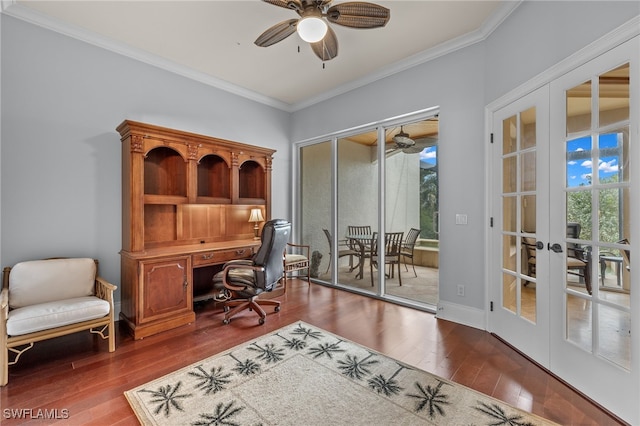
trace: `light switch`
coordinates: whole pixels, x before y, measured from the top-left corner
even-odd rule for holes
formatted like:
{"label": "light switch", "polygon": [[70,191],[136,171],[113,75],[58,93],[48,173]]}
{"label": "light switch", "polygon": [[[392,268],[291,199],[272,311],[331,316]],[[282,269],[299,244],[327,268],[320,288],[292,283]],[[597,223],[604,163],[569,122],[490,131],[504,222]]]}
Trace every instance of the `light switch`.
{"label": "light switch", "polygon": [[456,214],[456,225],[467,225],[468,221],[467,220],[467,215],[465,214]]}

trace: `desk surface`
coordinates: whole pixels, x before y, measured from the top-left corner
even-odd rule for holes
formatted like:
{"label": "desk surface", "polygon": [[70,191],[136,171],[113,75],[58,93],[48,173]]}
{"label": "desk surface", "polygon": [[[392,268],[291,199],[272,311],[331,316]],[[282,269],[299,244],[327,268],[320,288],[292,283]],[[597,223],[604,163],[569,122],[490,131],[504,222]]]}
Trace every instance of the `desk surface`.
{"label": "desk surface", "polygon": [[132,258],[145,258],[164,257],[185,254],[195,254],[215,250],[236,249],[249,246],[258,247],[261,245],[261,241],[252,239],[245,239],[241,240],[236,240],[215,242],[200,244],[183,245],[158,248],[154,248],[136,252],[131,252],[121,251],[121,254],[125,254]]}

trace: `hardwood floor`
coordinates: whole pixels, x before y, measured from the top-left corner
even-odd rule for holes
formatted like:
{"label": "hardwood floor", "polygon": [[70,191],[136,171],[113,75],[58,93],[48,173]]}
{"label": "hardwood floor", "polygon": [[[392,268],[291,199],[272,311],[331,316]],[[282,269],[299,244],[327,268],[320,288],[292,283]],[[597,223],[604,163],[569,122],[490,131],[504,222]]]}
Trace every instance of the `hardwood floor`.
{"label": "hardwood floor", "polygon": [[196,305],[197,321],[193,324],[136,341],[120,329],[118,334],[116,353],[107,353],[107,343],[84,332],[40,343],[23,355],[18,364],[9,368],[9,384],[0,390],[1,421],[3,425],[57,423],[49,421],[10,418],[11,414],[30,410],[34,417],[42,410],[59,415],[58,424],[85,425],[136,425],[137,421],[122,392],[160,376],[298,320],[320,327],[407,363],[467,386],[564,425],[602,425],[619,424],[615,419],[488,333],[436,318],[431,314],[354,294],[293,279],[289,281],[289,286],[279,313],[269,312],[265,325],[259,326],[255,313],[247,311],[234,318],[229,325],[222,325],[222,309],[211,302]]}

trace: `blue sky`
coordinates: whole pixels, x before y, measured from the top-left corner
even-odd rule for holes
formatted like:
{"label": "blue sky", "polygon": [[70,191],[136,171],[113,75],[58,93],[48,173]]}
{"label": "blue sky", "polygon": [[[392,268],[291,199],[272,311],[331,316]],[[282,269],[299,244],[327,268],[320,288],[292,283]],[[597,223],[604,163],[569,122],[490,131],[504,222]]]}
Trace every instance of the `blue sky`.
{"label": "blue sky", "polygon": [[428,164],[431,166],[435,166],[437,163],[437,144],[436,146],[428,147],[421,151],[420,156],[420,161]]}
{"label": "blue sky", "polygon": [[[571,140],[567,142],[567,183],[569,187],[574,187],[582,184],[587,185],[592,173],[591,136]],[[619,172],[619,160],[617,156],[603,156],[599,161],[598,169],[599,179],[605,179]],[[617,136],[617,132],[608,134],[600,135],[599,139],[600,149],[613,148],[618,147]]]}

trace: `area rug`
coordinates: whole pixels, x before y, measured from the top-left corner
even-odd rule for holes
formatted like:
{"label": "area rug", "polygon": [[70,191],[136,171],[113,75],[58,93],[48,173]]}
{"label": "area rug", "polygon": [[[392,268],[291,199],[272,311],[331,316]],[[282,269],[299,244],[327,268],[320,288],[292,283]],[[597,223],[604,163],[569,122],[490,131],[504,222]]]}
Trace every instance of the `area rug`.
{"label": "area rug", "polygon": [[148,425],[406,425],[426,424],[443,425],[550,425],[555,424],[500,401],[383,355],[375,351],[303,322],[297,322],[140,386],[124,393],[141,424]]}

